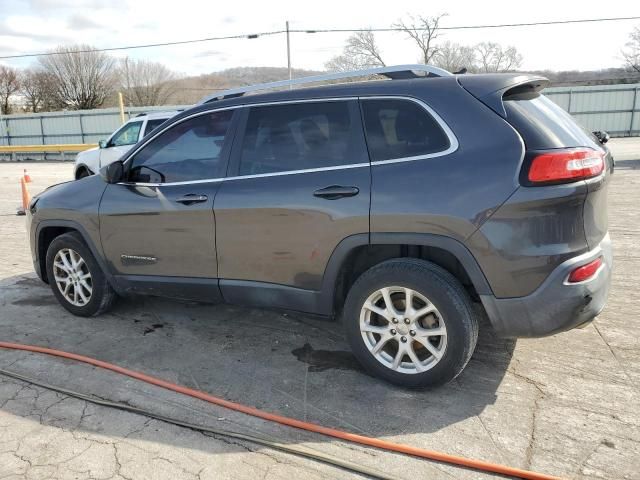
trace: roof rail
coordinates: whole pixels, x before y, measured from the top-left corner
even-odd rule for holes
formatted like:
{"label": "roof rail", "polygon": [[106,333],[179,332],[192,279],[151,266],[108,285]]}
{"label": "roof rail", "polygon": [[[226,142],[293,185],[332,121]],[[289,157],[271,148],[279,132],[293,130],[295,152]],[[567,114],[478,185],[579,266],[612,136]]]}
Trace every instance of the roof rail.
{"label": "roof rail", "polygon": [[[203,98],[198,104],[202,104],[217,100],[238,97],[250,92],[297,85],[302,85],[326,81],[378,75],[386,76],[391,79],[403,79],[425,77],[429,76],[440,77],[454,75],[443,69],[434,66],[422,64],[409,64],[396,66],[380,67],[351,71],[330,73],[322,75],[310,76],[289,80],[277,81],[235,88],[223,91],[209,95]],[[421,72],[426,75],[418,75],[417,72]]]}

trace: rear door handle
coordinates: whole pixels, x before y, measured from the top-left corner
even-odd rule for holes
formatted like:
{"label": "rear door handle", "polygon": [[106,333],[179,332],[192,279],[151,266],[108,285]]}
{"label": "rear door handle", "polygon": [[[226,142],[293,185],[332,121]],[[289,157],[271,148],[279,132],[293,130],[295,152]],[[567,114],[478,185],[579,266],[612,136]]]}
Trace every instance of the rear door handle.
{"label": "rear door handle", "polygon": [[185,205],[189,205],[197,203],[201,203],[207,201],[208,199],[207,195],[187,194],[174,200],[176,202],[181,203]]}
{"label": "rear door handle", "polygon": [[332,200],[342,198],[356,196],[359,192],[359,188],[352,186],[344,186],[332,185],[315,191],[313,195],[316,197]]}

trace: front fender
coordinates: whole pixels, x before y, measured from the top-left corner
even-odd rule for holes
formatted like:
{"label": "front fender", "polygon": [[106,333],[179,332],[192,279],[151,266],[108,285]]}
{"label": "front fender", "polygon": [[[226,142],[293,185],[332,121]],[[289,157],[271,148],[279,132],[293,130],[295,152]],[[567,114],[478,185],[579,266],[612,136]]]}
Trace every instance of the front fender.
{"label": "front fender", "polygon": [[114,289],[118,290],[115,280],[108,270],[103,254],[100,242],[96,243],[93,235],[81,224],[75,221],[67,220],[42,220],[32,230],[32,237],[31,241],[34,246],[32,253],[33,255],[34,267],[39,277],[44,281],[46,281],[45,263],[46,253],[42,245],[45,237],[44,233],[47,228],[62,228],[68,231],[75,231],[79,233],[90,250],[108,281]]}
{"label": "front fender", "polygon": [[99,227],[99,204],[107,184],[98,176],[91,176],[78,181],[72,181],[49,188],[37,196],[32,203],[29,213],[30,229],[30,239],[34,264],[40,264],[46,252],[42,249],[43,232],[45,228],[53,227],[64,230],[74,230],[80,233],[105,272],[108,273],[102,264],[104,256],[101,245]]}

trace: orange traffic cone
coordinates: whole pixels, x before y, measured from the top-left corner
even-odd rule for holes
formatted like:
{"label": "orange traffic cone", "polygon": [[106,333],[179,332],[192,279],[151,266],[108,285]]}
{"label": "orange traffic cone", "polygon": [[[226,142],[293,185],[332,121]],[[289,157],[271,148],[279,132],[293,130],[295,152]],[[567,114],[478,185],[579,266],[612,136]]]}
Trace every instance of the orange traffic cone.
{"label": "orange traffic cone", "polygon": [[26,169],[24,169],[23,172],[24,172],[23,175],[24,178],[26,183],[30,183],[32,182],[31,178],[28,174]]}
{"label": "orange traffic cone", "polygon": [[26,184],[27,182],[24,176],[20,179],[22,198],[22,208],[17,210],[17,215],[26,215],[30,200],[29,192]]}

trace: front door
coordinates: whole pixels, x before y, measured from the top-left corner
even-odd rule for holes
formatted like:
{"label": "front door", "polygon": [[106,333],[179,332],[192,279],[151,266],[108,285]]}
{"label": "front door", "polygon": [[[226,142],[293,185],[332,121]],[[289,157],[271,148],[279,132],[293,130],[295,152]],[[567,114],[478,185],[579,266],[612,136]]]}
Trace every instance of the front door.
{"label": "front door", "polygon": [[350,235],[369,233],[370,171],[357,101],[341,100],[291,103],[250,107],[243,109],[230,165],[230,176],[221,186],[214,204],[220,285],[224,298],[228,301],[246,304],[280,306],[307,311],[316,311],[314,292],[319,292],[327,262],[338,243]]}
{"label": "front door", "polygon": [[213,202],[225,172],[230,142],[229,132],[233,111],[224,111],[217,113],[206,113],[178,122],[145,145],[125,161],[127,181],[107,187],[100,206],[100,228],[102,245],[111,269],[117,280],[130,289],[150,293],[192,298],[210,297],[214,301],[218,295]]}

